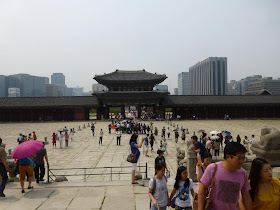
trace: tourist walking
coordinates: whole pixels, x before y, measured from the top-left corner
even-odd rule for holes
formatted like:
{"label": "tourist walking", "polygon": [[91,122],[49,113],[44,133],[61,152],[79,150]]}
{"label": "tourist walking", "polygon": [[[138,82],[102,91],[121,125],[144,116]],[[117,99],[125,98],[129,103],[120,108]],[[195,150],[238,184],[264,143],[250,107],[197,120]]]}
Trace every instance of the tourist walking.
{"label": "tourist walking", "polygon": [[153,152],[154,151],[153,146],[154,146],[155,138],[153,134],[154,133],[151,133],[150,138],[151,152]]}
{"label": "tourist walking", "polygon": [[157,138],[158,135],[158,130],[156,126],[155,129],[154,133]]}
{"label": "tourist walking", "polygon": [[23,140],[23,137],[21,133],[20,133],[17,140],[19,145],[20,144],[21,144]]}
{"label": "tourist walking", "polygon": [[170,130],[168,126],[167,131],[167,136],[169,140],[170,137]]}
{"label": "tourist walking", "polygon": [[28,175],[28,180],[29,184],[28,185],[28,189],[33,189],[33,186],[31,185],[33,180],[33,173],[34,169],[33,162],[31,159],[33,157],[35,157],[35,154],[29,157],[25,158],[19,160],[19,166],[20,180],[20,184],[22,189],[21,192],[24,193],[25,193],[24,187],[24,183],[26,174]]}
{"label": "tourist walking", "polygon": [[5,197],[4,191],[5,189],[6,184],[8,180],[8,176],[7,173],[9,170],[6,160],[6,156],[7,154],[4,147],[2,147],[2,140],[0,137],[0,174],[2,179],[0,187],[0,197]]}
{"label": "tourist walking", "polygon": [[165,139],[166,131],[165,127],[163,127],[162,130],[162,136],[161,134],[162,139]]}
{"label": "tourist walking", "polygon": [[182,131],[182,136],[181,137],[183,142],[185,142],[186,137],[185,130]]}
{"label": "tourist walking", "polygon": [[68,131],[67,133],[66,131],[64,137],[65,135],[65,147],[68,147],[69,137]]}
{"label": "tourist walking", "polygon": [[192,142],[194,145],[194,147],[190,148],[197,153],[199,153],[200,157],[200,159],[203,159],[204,157],[204,155],[206,151],[206,149],[202,143],[198,141],[198,140],[197,136],[192,136],[191,138]]}
{"label": "tourist walking", "polygon": [[39,181],[44,181],[45,169],[44,162],[44,158],[45,158],[47,165],[48,168],[46,169],[49,169],[49,164],[48,159],[47,152],[45,148],[45,144],[43,141],[43,146],[40,151],[36,153],[36,158],[35,156],[34,161],[36,165],[34,169],[35,175],[36,183],[39,183]]}
{"label": "tourist walking", "polygon": [[177,129],[175,132],[175,143],[178,143],[179,133]]}
{"label": "tourist walking", "polygon": [[190,193],[194,199],[194,184],[192,179],[188,178],[188,172],[186,167],[185,166],[181,166],[179,167],[178,167],[176,176],[172,192],[170,196],[169,200],[173,200],[171,199],[175,198],[175,210],[190,209],[192,209],[192,205],[190,197]]}
{"label": "tourist walking", "polygon": [[119,145],[120,147],[121,143],[121,137],[122,133],[121,129],[116,129],[117,141],[117,147]]}
{"label": "tourist walking", "polygon": [[239,136],[238,134],[236,139],[238,143],[242,143],[241,142],[240,134]]}
{"label": "tourist walking", "polygon": [[240,191],[242,196],[244,203],[246,209],[252,209],[252,201],[249,193],[250,187],[248,182],[246,170],[241,167],[246,160],[245,156],[246,150],[244,146],[236,142],[231,142],[226,145],[224,149],[224,161],[217,162],[209,165],[205,171],[204,174],[200,180],[200,185],[198,195],[198,209],[203,210],[205,204],[206,192],[211,184],[213,178],[214,179],[214,183],[211,189],[211,193],[210,197],[211,201],[210,205],[210,209],[222,209],[239,210],[239,203]]}
{"label": "tourist walking", "polygon": [[249,152],[249,144],[250,142],[247,136],[245,136],[243,142],[245,149],[246,147],[247,152]]}
{"label": "tourist walking", "polygon": [[95,127],[93,123],[92,123],[91,128],[92,134],[94,138]]}
{"label": "tourist walking", "polygon": [[73,129],[70,129],[70,135],[71,143],[73,140],[74,133]]}
{"label": "tourist walking", "polygon": [[160,163],[161,164],[156,164],[156,168],[155,166],[156,171],[156,175],[152,178],[150,179],[149,186],[149,190],[148,194],[151,200],[151,210],[166,210],[169,202],[169,199],[167,187],[167,179],[165,176],[165,167],[164,165]]}
{"label": "tourist walking", "polygon": [[214,147],[215,153],[214,154],[215,156],[219,156],[220,146],[220,144],[219,139],[216,139],[214,143]]}
{"label": "tourist walking", "polygon": [[130,183],[134,184],[138,184],[139,183],[135,181],[135,172],[137,168],[137,164],[140,156],[140,152],[139,148],[141,148],[143,144],[144,140],[144,139],[143,137],[140,144],[137,143],[138,135],[136,134],[132,134],[132,136],[131,136],[129,144],[130,144],[130,149],[132,154],[136,155],[136,163],[132,163],[132,182]]}
{"label": "tourist walking", "polygon": [[167,146],[167,142],[165,138],[162,143],[163,150],[167,153],[165,154],[168,155]]}
{"label": "tourist walking", "polygon": [[256,141],[255,135],[252,135],[252,139],[251,144],[255,143]]}
{"label": "tourist walking", "polygon": [[[251,188],[249,192],[253,203],[253,210],[273,210],[280,209],[280,180],[277,178],[272,176],[272,169],[269,163],[264,159],[260,158],[255,158],[252,162],[250,173],[249,175],[250,185]],[[243,202],[241,202],[242,206],[240,209],[245,209],[243,205]]]}
{"label": "tourist walking", "polygon": [[149,139],[149,135],[148,133],[144,140],[144,146],[145,156],[148,157],[149,157],[148,153]]}
{"label": "tourist walking", "polygon": [[220,132],[220,134],[218,134],[221,146],[221,150],[223,150],[223,136]]}
{"label": "tourist walking", "polygon": [[52,137],[51,135],[52,139],[53,148],[56,148],[56,137],[57,137],[55,133],[53,133]]}
{"label": "tourist walking", "polygon": [[198,163],[196,166],[196,171],[198,184],[197,187],[197,192],[199,191],[200,181],[200,180],[202,177],[205,171],[209,164],[211,164],[212,160],[212,155],[209,153],[205,153],[202,162]]}
{"label": "tourist walking", "polygon": [[37,140],[37,136],[34,130],[33,132],[33,140]]}
{"label": "tourist walking", "polygon": [[155,167],[156,169],[156,165],[160,163],[164,165],[166,170],[168,171],[165,158],[164,155],[164,153],[165,151],[161,149],[158,149],[157,152],[157,157],[155,159]]}
{"label": "tourist walking", "polygon": [[102,145],[103,136],[104,134],[102,128],[99,133],[99,145]]}
{"label": "tourist walking", "polygon": [[153,123],[151,123],[150,128],[151,134],[153,134]]}
{"label": "tourist walking", "polygon": [[[212,144],[212,142],[210,138],[209,137],[205,145],[209,154],[211,154]],[[206,138],[207,140],[207,137]]]}
{"label": "tourist walking", "polygon": [[110,135],[111,133],[111,122],[108,126],[108,131]]}
{"label": "tourist walking", "polygon": [[58,136],[60,145],[60,149],[62,149],[63,141],[63,135],[61,130],[60,133]]}

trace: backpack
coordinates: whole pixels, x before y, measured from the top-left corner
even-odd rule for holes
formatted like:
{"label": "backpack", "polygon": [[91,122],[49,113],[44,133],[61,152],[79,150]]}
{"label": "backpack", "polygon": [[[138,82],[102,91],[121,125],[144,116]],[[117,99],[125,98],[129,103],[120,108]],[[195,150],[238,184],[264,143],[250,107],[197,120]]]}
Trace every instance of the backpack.
{"label": "backpack", "polygon": [[[156,179],[154,175],[153,180],[153,189],[152,187],[153,191],[152,194],[153,196],[156,190]],[[167,183],[167,178],[164,174],[164,178],[166,181]],[[151,208],[151,199],[149,203],[150,203],[150,210]]]}

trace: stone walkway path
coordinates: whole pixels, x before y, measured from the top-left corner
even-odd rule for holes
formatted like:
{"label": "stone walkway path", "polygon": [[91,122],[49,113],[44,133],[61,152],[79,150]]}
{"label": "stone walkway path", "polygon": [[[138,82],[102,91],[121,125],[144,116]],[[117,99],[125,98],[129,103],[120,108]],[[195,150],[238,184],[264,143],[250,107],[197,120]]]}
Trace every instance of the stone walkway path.
{"label": "stone walkway path", "polygon": [[[127,168],[117,169],[113,169],[113,172],[127,173],[129,174],[114,174],[110,182],[111,177],[105,174],[109,173],[111,169],[93,169],[85,171],[88,173],[99,173],[104,175],[100,176],[88,175],[84,181],[84,170],[80,169],[61,171],[52,170],[54,174],[61,174],[67,176],[69,181],[65,182],[47,184],[41,183],[39,184],[33,183],[34,190],[26,190],[25,194],[20,193],[20,183],[8,183],[5,190],[6,198],[0,198],[0,209],[29,209],[100,209],[104,210],[115,209],[130,209],[145,210],[149,209],[148,187],[140,185],[144,183],[140,181],[138,185],[131,185],[131,164],[126,161],[127,156],[129,153],[129,140],[131,135],[123,134],[121,144],[121,146],[116,146],[116,134],[108,134],[107,129],[108,122],[98,122],[96,125],[96,136],[92,137],[90,127],[77,131],[77,122],[75,122],[75,130],[74,141],[69,143],[69,147],[61,149],[57,148],[53,149],[51,144],[46,146],[50,162],[50,169],[73,168],[115,167],[129,166]],[[187,146],[181,142],[175,145],[173,132],[171,138],[167,140],[169,153],[166,157],[168,167],[171,171],[171,177],[168,184],[170,193],[177,168],[176,157],[176,146],[186,150]],[[142,147],[139,165],[144,166],[147,162],[148,166],[148,177],[151,178],[154,173],[154,161],[156,157],[156,151],[159,146],[161,138],[157,136],[154,154],[149,152],[150,157],[144,157]],[[104,131],[104,136],[103,145],[98,145],[98,132],[102,127]],[[168,127],[167,123],[161,122],[154,123],[160,131],[163,126]],[[45,136],[53,132],[46,127],[46,132]],[[11,144],[7,143],[7,148],[11,148],[15,143]],[[139,141],[146,136],[144,135],[139,135]],[[81,176],[68,176],[66,175],[74,175],[81,174]],[[191,135],[187,135],[188,140]],[[170,126],[171,130],[175,129]],[[81,127],[84,123],[80,123]]]}

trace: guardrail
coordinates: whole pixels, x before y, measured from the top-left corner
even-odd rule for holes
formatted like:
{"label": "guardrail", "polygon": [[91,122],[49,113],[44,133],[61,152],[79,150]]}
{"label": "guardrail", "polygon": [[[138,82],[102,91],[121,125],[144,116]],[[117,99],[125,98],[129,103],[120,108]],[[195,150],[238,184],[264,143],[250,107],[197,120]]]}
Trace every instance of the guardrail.
{"label": "guardrail", "polygon": [[[71,176],[84,176],[84,181],[86,181],[86,176],[91,176],[106,175],[110,175],[110,181],[114,180],[113,179],[113,175],[127,174],[131,174],[131,172],[113,172],[113,169],[117,169],[122,168],[120,169],[127,168],[131,168],[131,166],[124,166],[120,167],[103,167],[85,168],[71,168],[53,169],[47,168],[47,183],[50,183],[50,178],[53,182],[54,181],[53,177],[62,176],[66,176],[64,177]],[[84,172],[85,173],[75,174],[55,174],[52,172],[57,171],[68,171],[71,170],[83,170]],[[146,162],[145,166],[137,166],[139,169],[139,173],[144,174],[145,174],[145,179],[149,178],[148,177],[148,169],[147,164]],[[111,171],[107,173],[87,173],[87,170],[94,170],[96,169],[108,169]],[[141,168],[145,168],[145,171],[141,171]]]}

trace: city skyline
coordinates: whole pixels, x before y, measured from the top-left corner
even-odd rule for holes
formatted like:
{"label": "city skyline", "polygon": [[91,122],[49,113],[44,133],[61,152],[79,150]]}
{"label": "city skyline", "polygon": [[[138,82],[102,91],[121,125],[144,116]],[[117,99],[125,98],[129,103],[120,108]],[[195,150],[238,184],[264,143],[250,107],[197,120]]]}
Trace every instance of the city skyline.
{"label": "city skyline", "polygon": [[239,80],[251,75],[261,74],[265,77],[279,77],[279,70],[278,61],[280,53],[280,42],[279,15],[280,2],[275,0],[264,1],[250,0],[245,2],[240,0],[234,1],[177,1],[176,3],[167,1],[143,1],[139,2],[121,1],[111,1],[101,2],[84,0],[83,3],[66,1],[54,2],[46,2],[30,1],[24,3],[20,1],[0,1],[0,23],[2,30],[0,37],[1,51],[0,74],[16,74],[21,72],[50,78],[52,72],[62,72],[66,77],[66,83],[70,86],[84,86],[86,91],[91,90],[94,74],[108,73],[118,69],[145,69],[150,72],[165,73],[169,78],[164,82],[172,91],[177,85],[177,74],[187,71],[190,66],[208,57],[228,57],[228,80]]}

